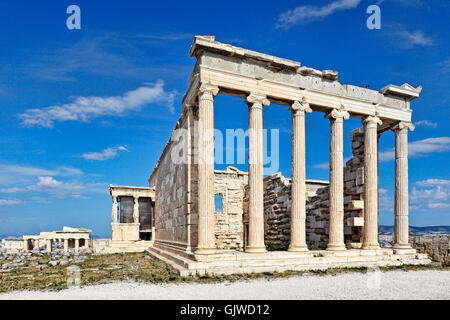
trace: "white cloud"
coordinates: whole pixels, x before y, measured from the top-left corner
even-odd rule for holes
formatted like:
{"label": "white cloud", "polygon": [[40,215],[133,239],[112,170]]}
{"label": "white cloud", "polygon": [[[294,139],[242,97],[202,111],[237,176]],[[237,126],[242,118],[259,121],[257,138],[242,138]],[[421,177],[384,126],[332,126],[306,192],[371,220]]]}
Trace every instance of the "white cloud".
{"label": "white cloud", "polygon": [[10,194],[24,192],[25,190],[26,189],[15,187],[11,187],[9,188],[0,188],[0,193],[5,193]]}
{"label": "white cloud", "polygon": [[412,32],[407,30],[401,27],[391,33],[396,43],[401,47],[407,49],[411,48],[415,46],[431,46],[435,44],[434,40],[423,33],[423,31],[419,30]]}
{"label": "white cloud", "polygon": [[323,163],[313,165],[313,169],[314,168],[325,170],[328,170],[329,168],[329,163],[327,162]]}
{"label": "white cloud", "polygon": [[393,1],[403,5],[412,6],[421,6],[423,4],[423,0],[395,0]]}
{"label": "white cloud", "polygon": [[[430,153],[440,152],[444,152],[450,150],[450,137],[438,137],[436,138],[429,138],[417,141],[411,142],[408,145],[408,156],[412,158],[413,157],[418,157],[425,156]],[[381,162],[393,160],[395,157],[395,148],[390,150],[384,151],[379,153],[379,159]]]}
{"label": "white cloud", "polygon": [[84,175],[82,171],[76,168],[64,166],[60,166],[53,169],[48,169],[30,166],[12,165],[0,165],[0,193],[7,194],[16,194],[27,193],[27,198],[32,200],[36,199],[42,203],[46,203],[55,198],[85,198],[94,193],[103,193],[107,192],[108,183],[102,183],[87,181],[74,181],[73,178],[81,179],[85,179],[96,175]]}
{"label": "white cloud", "polygon": [[22,203],[22,201],[17,199],[0,199],[0,205],[17,205]]}
{"label": "white cloud", "polygon": [[28,190],[38,192],[43,192],[57,198],[87,198],[90,194],[95,193],[102,193],[107,192],[106,183],[85,183],[76,181],[72,181],[66,182],[60,181],[50,176],[40,176],[37,183],[28,187]]}
{"label": "white cloud", "polygon": [[56,48],[47,53],[38,56],[31,64],[17,68],[16,73],[49,81],[77,81],[78,77],[85,74],[116,79],[130,79],[143,81],[161,74],[179,77],[181,68],[190,68],[188,64],[180,65],[155,63],[150,46],[158,46],[162,42],[166,44],[173,41],[192,39],[192,35],[184,34],[153,35],[145,34],[114,34],[110,33],[95,37],[88,36],[83,38],[70,47]]}
{"label": "white cloud", "polygon": [[37,185],[39,187],[46,188],[50,188],[61,187],[62,183],[62,182],[57,181],[52,177],[38,177],[39,181]]}
{"label": "white cloud", "polygon": [[438,66],[441,68],[440,72],[446,74],[450,73],[450,58],[447,58],[447,59],[439,63],[438,62]]}
{"label": "white cloud", "polygon": [[450,208],[450,203],[432,203],[427,206],[431,209],[441,209]]}
{"label": "white cloud", "polygon": [[31,178],[39,176],[59,176],[63,177],[72,176],[79,176],[84,175],[82,171],[76,168],[65,166],[60,166],[52,169],[48,169],[37,167],[31,166],[27,166],[11,164],[2,164],[0,167],[0,185],[18,187],[16,186],[31,183]]}
{"label": "white cloud", "polygon": [[443,209],[450,208],[450,180],[438,179],[429,179],[416,182],[412,189],[410,196],[410,204],[415,210],[426,211],[432,209]]}
{"label": "white cloud", "polygon": [[326,5],[322,6],[306,5],[297,7],[284,13],[280,14],[277,20],[276,28],[287,29],[297,24],[303,24],[322,19],[338,11],[353,9],[357,7],[363,0],[335,0]]}
{"label": "white cloud", "polygon": [[126,92],[123,96],[100,97],[96,96],[84,97],[78,97],[71,103],[40,108],[27,109],[24,113],[18,115],[22,121],[22,125],[30,127],[32,126],[53,127],[54,122],[71,121],[87,121],[90,119],[105,116],[121,116],[130,111],[136,111],[148,104],[154,103],[161,104],[167,104],[169,112],[174,113],[174,108],[173,104],[175,96],[175,92],[168,92],[164,90],[164,82],[160,80],[155,84],[147,83],[143,86],[131,91]]}
{"label": "white cloud", "polygon": [[426,120],[421,120],[416,122],[413,124],[417,127],[418,126],[424,126],[432,128],[437,128],[438,125],[437,122],[433,122]]}
{"label": "white cloud", "polygon": [[416,182],[417,187],[418,186],[424,187],[428,187],[445,186],[450,187],[450,180],[440,179],[426,179],[428,180],[424,180]]}
{"label": "white cloud", "polygon": [[119,151],[128,151],[128,149],[124,146],[119,146],[117,147],[113,147],[107,148],[100,152],[93,152],[82,154],[81,157],[88,160],[92,160],[103,161],[111,159],[116,157],[117,156]]}

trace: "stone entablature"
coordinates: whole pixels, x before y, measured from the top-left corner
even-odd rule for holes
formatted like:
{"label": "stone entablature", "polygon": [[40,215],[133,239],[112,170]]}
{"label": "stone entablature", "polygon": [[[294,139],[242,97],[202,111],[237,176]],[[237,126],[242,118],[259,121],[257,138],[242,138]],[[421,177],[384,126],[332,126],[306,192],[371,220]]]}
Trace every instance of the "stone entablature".
{"label": "stone entablature", "polygon": [[147,187],[125,186],[114,185],[110,185],[109,187],[110,189],[110,193],[112,197],[126,196],[137,197],[146,197],[154,199],[156,198],[155,192],[154,188]]}
{"label": "stone entablature", "polygon": [[350,85],[342,85],[337,80],[337,72],[328,70],[320,71],[300,66],[299,62],[293,61],[251,51],[215,41],[214,37],[206,36],[196,36],[190,51],[191,56],[197,57],[197,63],[190,78],[190,88],[185,97],[184,103],[190,104],[195,96],[190,90],[195,90],[200,82],[205,82],[218,87],[220,93],[244,96],[249,93],[256,92],[279,104],[290,104],[290,101],[304,101],[317,111],[323,111],[339,108],[344,105],[347,111],[355,116],[372,115],[377,115],[388,123],[393,123],[397,121],[411,122],[411,113],[409,101],[418,97],[421,91],[421,87],[415,88],[406,83],[401,86],[389,85],[379,91]]}

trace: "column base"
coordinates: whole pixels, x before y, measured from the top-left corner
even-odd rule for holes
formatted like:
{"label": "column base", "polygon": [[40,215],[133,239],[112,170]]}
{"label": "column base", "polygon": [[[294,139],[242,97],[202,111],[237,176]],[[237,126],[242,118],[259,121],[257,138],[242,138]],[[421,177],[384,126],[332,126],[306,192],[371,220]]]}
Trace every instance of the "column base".
{"label": "column base", "polygon": [[290,245],[288,249],[289,252],[307,252],[309,251],[307,246],[306,245],[300,246],[294,245]]}
{"label": "column base", "polygon": [[362,245],[362,249],[365,250],[376,250],[380,249],[380,248],[379,244],[364,244],[364,242]]}
{"label": "column base", "polygon": [[402,255],[408,255],[415,254],[417,253],[416,249],[412,248],[408,248],[410,249],[393,249],[393,253],[395,254]]}
{"label": "column base", "polygon": [[394,244],[393,244],[392,248],[395,249],[412,249],[411,245],[409,243],[405,244],[400,244],[396,243]]}
{"label": "column base", "polygon": [[245,252],[250,253],[262,253],[267,252],[265,245],[264,247],[247,247],[245,248]]}
{"label": "column base", "polygon": [[195,254],[201,254],[203,255],[208,254],[212,254],[216,253],[216,248],[197,248],[197,251],[196,249]]}
{"label": "column base", "polygon": [[343,251],[347,250],[345,244],[328,244],[326,250],[331,251]]}

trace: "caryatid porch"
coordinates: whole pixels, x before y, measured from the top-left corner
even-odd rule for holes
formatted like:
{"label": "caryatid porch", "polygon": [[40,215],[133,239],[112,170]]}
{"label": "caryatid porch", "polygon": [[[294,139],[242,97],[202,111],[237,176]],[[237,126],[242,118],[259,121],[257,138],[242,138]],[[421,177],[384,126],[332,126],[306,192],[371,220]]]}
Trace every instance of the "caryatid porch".
{"label": "caryatid porch", "polygon": [[197,254],[214,252],[214,188],[213,184],[214,164],[210,162],[214,157],[214,146],[211,133],[214,127],[214,98],[219,92],[245,98],[249,112],[249,231],[246,252],[265,252],[263,216],[263,173],[262,126],[263,108],[272,102],[289,106],[292,112],[292,195],[291,240],[290,251],[307,251],[305,239],[305,115],[310,112],[323,112],[330,121],[330,219],[328,251],[345,250],[343,217],[344,213],[343,148],[343,122],[350,117],[360,117],[365,129],[365,169],[364,226],[363,249],[378,249],[378,136],[389,129],[395,131],[396,168],[395,175],[395,249],[409,249],[408,240],[408,183],[407,160],[407,130],[412,129],[410,101],[418,97],[421,89],[405,84],[401,86],[389,85],[379,91],[347,85],[342,85],[337,81],[338,73],[330,70],[320,71],[301,66],[298,62],[279,58],[224,44],[214,41],[214,37],[201,37],[197,36],[189,52],[198,60],[190,79],[188,90],[183,100],[183,111],[197,105],[201,132],[199,172],[199,188],[198,197],[199,209]]}
{"label": "caryatid porch", "polygon": [[111,185],[109,189],[113,201],[111,219],[112,217],[112,242],[132,242],[142,240],[153,240],[154,236],[154,211],[155,193],[153,188],[145,187],[136,187]]}

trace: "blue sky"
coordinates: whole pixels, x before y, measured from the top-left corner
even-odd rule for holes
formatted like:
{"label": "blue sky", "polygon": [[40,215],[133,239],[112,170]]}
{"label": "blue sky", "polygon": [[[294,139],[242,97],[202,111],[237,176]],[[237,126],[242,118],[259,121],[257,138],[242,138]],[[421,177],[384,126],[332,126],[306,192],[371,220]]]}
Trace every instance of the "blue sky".
{"label": "blue sky", "polygon": [[[178,118],[189,75],[195,62],[187,53],[194,35],[215,35],[218,41],[298,61],[312,68],[338,70],[339,82],[379,89],[390,83],[400,85],[406,82],[414,86],[423,85],[422,97],[412,102],[415,131],[410,134],[410,223],[417,226],[450,224],[450,175],[448,161],[450,147],[449,116],[449,83],[450,75],[449,24],[450,4],[443,0],[379,0],[231,1],[162,2],[144,1],[0,1],[0,107],[0,234],[12,235],[58,229],[65,225],[92,228],[97,236],[110,235],[111,201],[107,186],[113,184],[144,186]],[[328,158],[329,123],[321,113],[307,114],[307,178],[328,180]],[[384,133],[380,140],[380,224],[393,224],[394,164],[392,160],[393,133]],[[264,109],[264,128],[280,130],[280,172],[290,177],[290,113],[287,107],[272,104]],[[247,109],[242,99],[219,95],[216,99],[215,123],[218,130],[247,128]],[[71,3],[81,7],[81,30],[68,30],[66,9]],[[381,30],[368,30],[366,8],[377,3],[381,9]],[[345,158],[351,155],[349,132],[360,126],[359,118],[345,121]]]}

